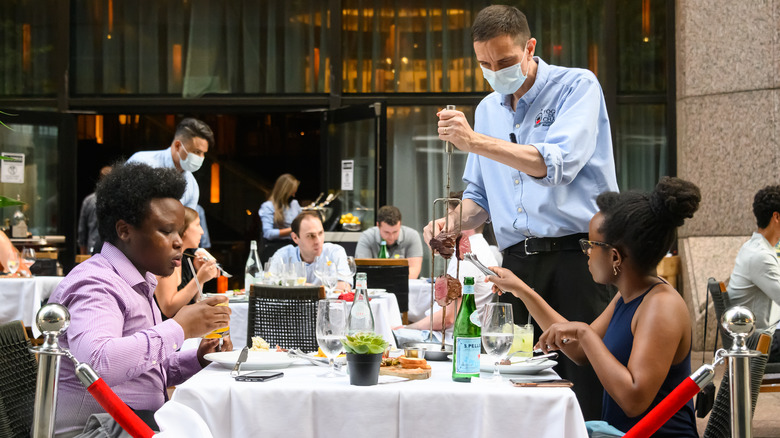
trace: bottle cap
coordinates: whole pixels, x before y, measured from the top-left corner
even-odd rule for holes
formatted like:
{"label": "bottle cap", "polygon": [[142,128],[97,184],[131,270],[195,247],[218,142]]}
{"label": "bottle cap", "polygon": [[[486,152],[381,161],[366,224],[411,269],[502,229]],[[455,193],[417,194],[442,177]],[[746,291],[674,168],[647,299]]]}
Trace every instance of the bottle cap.
{"label": "bottle cap", "polygon": [[466,285],[475,285],[475,282],[474,277],[464,277],[464,281],[463,284]]}

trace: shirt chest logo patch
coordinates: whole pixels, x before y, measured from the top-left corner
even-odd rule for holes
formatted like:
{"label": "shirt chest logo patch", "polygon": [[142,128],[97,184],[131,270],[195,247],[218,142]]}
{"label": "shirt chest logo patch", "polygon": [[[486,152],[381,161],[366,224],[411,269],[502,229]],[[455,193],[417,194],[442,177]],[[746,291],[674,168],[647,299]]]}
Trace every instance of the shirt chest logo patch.
{"label": "shirt chest logo patch", "polygon": [[555,120],[555,116],[556,110],[554,109],[542,109],[536,116],[535,120],[534,127],[537,128],[541,126],[549,127]]}

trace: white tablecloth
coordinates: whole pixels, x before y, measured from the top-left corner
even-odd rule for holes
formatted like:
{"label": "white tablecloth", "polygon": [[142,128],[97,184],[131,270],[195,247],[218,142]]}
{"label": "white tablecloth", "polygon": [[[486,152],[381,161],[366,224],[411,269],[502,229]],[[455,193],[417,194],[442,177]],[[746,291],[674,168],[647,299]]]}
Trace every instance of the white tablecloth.
{"label": "white tablecloth", "polygon": [[[584,421],[574,394],[569,388],[518,388],[505,381],[495,384],[475,379],[470,384],[451,382],[451,362],[430,362],[434,374],[427,380],[398,382],[366,387],[350,386],[346,376],[329,379],[317,377],[326,370],[321,367],[295,365],[283,370],[284,378],[263,382],[236,382],[229,375],[229,370],[212,364],[175,389],[172,399],[193,409],[205,420],[215,438],[224,437],[399,437],[408,438],[431,437],[500,437],[509,436],[565,438],[587,437]],[[545,378],[554,378],[556,373],[546,370]]]}
{"label": "white tablecloth", "polygon": [[40,334],[34,324],[35,317],[43,299],[47,299],[53,292],[64,277],[48,276],[38,276],[29,278],[0,278],[0,324],[16,320],[22,320],[25,326],[33,327],[33,331],[36,336]]}
{"label": "white tablecloth", "polygon": [[[396,346],[392,332],[392,328],[402,325],[399,306],[395,295],[390,293],[379,296],[372,296],[370,303],[375,322],[375,331],[379,334],[393,346]],[[242,301],[228,303],[231,310],[230,332],[234,348],[239,349],[246,345],[248,309],[248,302]],[[181,349],[196,348],[200,339],[186,340]]]}

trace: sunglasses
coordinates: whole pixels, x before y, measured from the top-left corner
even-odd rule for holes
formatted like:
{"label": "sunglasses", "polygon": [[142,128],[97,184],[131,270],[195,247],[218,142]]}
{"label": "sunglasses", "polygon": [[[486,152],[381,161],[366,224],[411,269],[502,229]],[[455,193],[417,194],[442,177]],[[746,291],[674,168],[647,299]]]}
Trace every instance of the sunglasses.
{"label": "sunglasses", "polygon": [[595,246],[600,246],[606,248],[612,248],[613,246],[607,243],[597,241],[593,241],[585,239],[580,239],[579,242],[581,248],[583,252],[587,255],[590,249],[591,249]]}

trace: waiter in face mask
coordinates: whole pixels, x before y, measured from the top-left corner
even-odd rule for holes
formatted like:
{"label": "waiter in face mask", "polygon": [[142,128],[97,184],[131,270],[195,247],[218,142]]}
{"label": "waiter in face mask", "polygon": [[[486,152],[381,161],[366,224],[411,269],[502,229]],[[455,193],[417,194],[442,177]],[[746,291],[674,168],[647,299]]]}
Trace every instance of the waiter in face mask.
{"label": "waiter in face mask", "polygon": [[180,201],[185,206],[193,209],[197,208],[199,197],[199,186],[192,173],[200,169],[205,157],[206,152],[214,145],[214,135],[211,129],[206,123],[194,118],[185,118],[177,126],[171,146],[167,149],[155,151],[144,151],[138,152],[131,156],[128,162],[139,162],[147,164],[153,167],[163,167],[174,168],[182,173],[187,183],[185,192]]}
{"label": "waiter in face mask", "polygon": [[[462,112],[453,110],[439,111],[438,137],[469,153],[463,177],[467,187],[463,194],[462,229],[472,229],[487,221],[492,221],[498,245],[504,254],[503,264],[537,291],[552,307],[569,320],[591,322],[604,310],[615,292],[602,285],[595,284],[588,270],[587,256],[581,252],[578,240],[587,237],[589,221],[597,211],[596,198],[603,191],[618,191],[608,117],[603,94],[596,76],[588,70],[552,66],[534,55],[537,42],[531,35],[525,15],[515,7],[495,5],[482,9],[472,26],[474,50],[484,76],[494,91],[482,100],[476,110],[473,130]],[[572,381],[586,419],[600,419],[602,386],[589,366],[578,367],[564,357],[559,357],[558,374]],[[526,324],[528,313],[521,301],[505,293],[500,300],[513,303],[516,324]],[[446,224],[442,217],[426,226],[423,236],[428,243]],[[449,224],[456,224],[460,218],[451,213]],[[536,326],[535,339],[542,333]]]}

